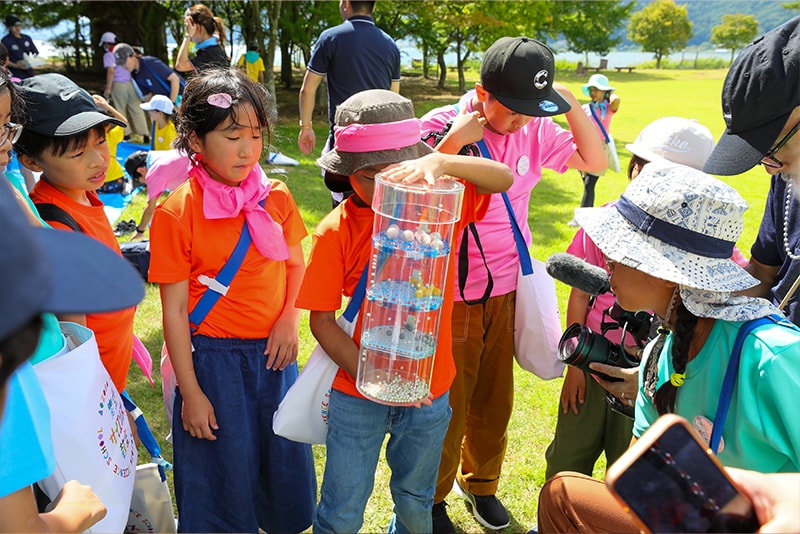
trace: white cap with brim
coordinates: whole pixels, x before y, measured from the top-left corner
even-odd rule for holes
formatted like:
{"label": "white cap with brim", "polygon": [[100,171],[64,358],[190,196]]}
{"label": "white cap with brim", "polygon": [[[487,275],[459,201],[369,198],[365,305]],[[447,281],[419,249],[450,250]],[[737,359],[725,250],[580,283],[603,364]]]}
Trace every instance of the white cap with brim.
{"label": "white cap with brim", "polygon": [[706,162],[714,147],[714,139],[710,130],[695,120],[678,117],[663,117],[652,122],[643,128],[633,143],[624,145],[631,153],[649,162],[665,160],[684,165],[700,170]]}

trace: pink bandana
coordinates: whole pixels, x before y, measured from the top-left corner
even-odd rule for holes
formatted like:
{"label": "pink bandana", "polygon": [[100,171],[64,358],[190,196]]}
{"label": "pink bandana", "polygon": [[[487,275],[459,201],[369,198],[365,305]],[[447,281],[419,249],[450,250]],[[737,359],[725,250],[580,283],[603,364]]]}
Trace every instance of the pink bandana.
{"label": "pink bandana", "polygon": [[204,191],[203,212],[207,219],[235,218],[243,209],[248,227],[255,247],[264,257],[278,261],[289,259],[289,251],[280,225],[274,221],[268,213],[259,203],[269,195],[270,185],[261,167],[257,164],[237,188],[223,184],[211,178],[201,162],[201,156],[196,154],[193,158],[193,164],[189,172],[190,176],[195,177]]}

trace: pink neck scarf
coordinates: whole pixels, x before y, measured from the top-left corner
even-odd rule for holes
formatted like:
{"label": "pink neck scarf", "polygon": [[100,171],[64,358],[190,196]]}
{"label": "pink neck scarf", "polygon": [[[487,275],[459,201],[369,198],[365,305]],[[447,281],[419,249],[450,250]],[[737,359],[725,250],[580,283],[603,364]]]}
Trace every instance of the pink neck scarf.
{"label": "pink neck scarf", "polygon": [[256,249],[265,257],[279,262],[288,259],[289,251],[280,225],[274,221],[268,213],[259,203],[269,195],[270,185],[260,166],[256,164],[246,178],[236,187],[225,185],[211,178],[203,165],[201,156],[194,155],[189,175],[195,177],[204,192],[203,214],[208,219],[236,218],[243,209],[246,222]]}

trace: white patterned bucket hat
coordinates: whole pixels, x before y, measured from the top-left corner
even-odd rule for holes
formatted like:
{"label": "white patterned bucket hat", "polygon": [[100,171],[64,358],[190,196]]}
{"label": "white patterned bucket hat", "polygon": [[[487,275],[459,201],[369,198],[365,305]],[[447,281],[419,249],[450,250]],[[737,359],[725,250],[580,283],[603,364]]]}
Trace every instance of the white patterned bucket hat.
{"label": "white patterned bucket hat", "polygon": [[614,206],[606,208],[585,208],[576,210],[576,220],[589,236],[609,259],[661,279],[692,288],[714,291],[739,291],[756,285],[758,281],[730,259],[743,227],[743,214],[748,208],[746,201],[730,186],[702,172],[689,167],[665,161],[658,161],[647,164]]}

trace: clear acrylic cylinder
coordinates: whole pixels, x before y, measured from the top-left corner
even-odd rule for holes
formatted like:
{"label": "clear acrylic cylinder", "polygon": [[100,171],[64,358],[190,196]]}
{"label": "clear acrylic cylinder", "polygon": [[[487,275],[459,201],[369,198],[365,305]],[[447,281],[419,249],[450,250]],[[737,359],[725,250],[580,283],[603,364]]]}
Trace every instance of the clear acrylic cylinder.
{"label": "clear acrylic cylinder", "polygon": [[372,207],[375,213],[372,240],[372,254],[365,306],[363,310],[362,330],[357,380],[357,388],[363,396],[382,404],[403,406],[414,405],[429,396],[446,278],[454,225],[460,217],[464,186],[456,180],[438,179],[433,185],[419,184],[407,185],[387,182],[378,174],[376,178]]}

